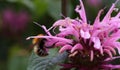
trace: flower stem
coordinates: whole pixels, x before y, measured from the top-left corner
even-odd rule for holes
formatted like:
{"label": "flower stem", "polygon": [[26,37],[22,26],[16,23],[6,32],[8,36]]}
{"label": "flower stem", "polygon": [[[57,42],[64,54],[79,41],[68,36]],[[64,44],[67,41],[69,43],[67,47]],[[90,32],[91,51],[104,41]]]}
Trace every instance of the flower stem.
{"label": "flower stem", "polygon": [[68,0],[62,0],[61,5],[61,11],[63,16],[61,17],[63,18],[67,16],[67,10]]}

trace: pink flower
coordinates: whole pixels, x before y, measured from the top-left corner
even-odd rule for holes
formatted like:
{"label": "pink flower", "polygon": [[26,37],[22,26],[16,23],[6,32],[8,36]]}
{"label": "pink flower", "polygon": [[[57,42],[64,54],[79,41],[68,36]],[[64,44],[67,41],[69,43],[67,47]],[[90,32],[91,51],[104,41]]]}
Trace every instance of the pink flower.
{"label": "pink flower", "polygon": [[100,4],[101,6],[102,0],[87,0],[87,3],[91,5],[91,6],[95,6],[96,7],[97,5],[97,8]]}
{"label": "pink flower", "polygon": [[[120,13],[113,17],[111,15],[115,8],[117,1],[114,3],[113,4],[108,12],[102,20],[100,22],[100,18],[101,12],[104,10],[100,10],[93,24],[94,25],[87,24],[87,20],[85,10],[82,1],[80,0],[80,5],[76,7],[75,11],[79,14],[81,19],[75,18],[77,19],[64,18],[66,19],[61,19],[55,22],[51,28],[47,29],[44,28],[45,32],[49,32],[52,28],[54,28],[53,30],[58,27],[59,31],[60,32],[55,34],[54,36],[49,33],[48,35],[44,36],[32,36],[27,38],[27,39],[32,38],[45,38],[49,41],[46,41],[46,43],[50,42],[53,44],[55,44],[55,47],[60,47],[59,53],[66,51],[69,53],[69,62],[61,65],[63,66],[67,69],[76,68],[80,70],[97,70],[99,69],[108,70],[120,68],[120,65],[112,65],[110,62],[115,59],[120,58],[119,56],[114,56],[117,54],[116,49],[120,55],[120,42],[117,41],[120,39]],[[46,46],[48,46],[47,44]]]}
{"label": "pink flower", "polygon": [[23,32],[27,25],[27,24],[30,20],[30,16],[29,16],[28,12],[22,10],[18,12],[17,12],[14,10],[10,8],[3,10],[3,12],[2,16],[4,29],[8,29],[10,32],[14,33]]}

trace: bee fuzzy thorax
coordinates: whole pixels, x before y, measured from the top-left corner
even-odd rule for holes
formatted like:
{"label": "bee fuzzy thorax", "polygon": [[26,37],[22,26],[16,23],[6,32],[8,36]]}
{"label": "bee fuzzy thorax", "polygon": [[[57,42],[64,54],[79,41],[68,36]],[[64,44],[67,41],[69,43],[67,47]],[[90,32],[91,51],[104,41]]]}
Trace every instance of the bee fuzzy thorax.
{"label": "bee fuzzy thorax", "polygon": [[37,53],[38,47],[36,46],[35,45],[33,50],[36,54]]}
{"label": "bee fuzzy thorax", "polygon": [[[45,45],[45,40],[47,39],[41,38],[34,38],[32,42],[34,46],[34,47],[33,51],[39,56],[44,56],[48,55]],[[39,34],[38,36],[45,36],[43,34]]]}
{"label": "bee fuzzy thorax", "polygon": [[[42,39],[40,38],[34,38],[32,41],[33,44],[35,44],[40,40]],[[39,36],[45,36],[42,34],[38,34],[40,35],[36,35]]]}

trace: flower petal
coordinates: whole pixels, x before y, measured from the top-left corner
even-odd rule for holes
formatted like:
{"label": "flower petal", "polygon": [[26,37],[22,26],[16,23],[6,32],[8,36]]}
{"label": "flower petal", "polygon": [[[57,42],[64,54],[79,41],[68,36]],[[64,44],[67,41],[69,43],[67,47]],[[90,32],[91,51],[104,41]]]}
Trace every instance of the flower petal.
{"label": "flower petal", "polygon": [[72,48],[71,53],[72,53],[76,50],[82,50],[83,48],[83,46],[79,43],[77,44]]}
{"label": "flower petal", "polygon": [[71,50],[72,48],[72,46],[70,45],[66,45],[62,47],[59,51],[59,53],[61,53],[67,50]]}
{"label": "flower petal", "polygon": [[77,41],[79,38],[79,32],[72,27],[66,27],[68,28],[64,28],[64,30],[57,34],[57,36],[62,37],[68,36],[69,35],[73,35],[76,39]]}
{"label": "flower petal", "polygon": [[101,43],[99,38],[97,37],[93,37],[92,40],[94,43],[94,48],[99,49],[101,48]]}
{"label": "flower petal", "polygon": [[72,43],[73,41],[72,40],[59,37],[51,36],[31,36],[25,39],[27,39],[27,40],[31,38],[40,38],[51,39],[49,38],[53,39],[57,39],[56,40],[68,43]]}
{"label": "flower petal", "polygon": [[111,70],[120,68],[120,65],[115,65],[110,64],[106,65],[103,65],[103,66],[111,69]]}
{"label": "flower petal", "polygon": [[105,51],[112,59],[112,52],[111,54],[110,50],[106,49],[104,49],[104,53]]}
{"label": "flower petal", "polygon": [[120,0],[118,0],[114,3],[113,3],[111,7],[104,18],[103,18],[102,22],[109,22],[110,18],[111,18],[111,14],[115,8],[116,3]]}
{"label": "flower petal", "polygon": [[89,39],[91,35],[90,35],[89,31],[84,32],[82,29],[80,31],[81,37],[85,39]]}
{"label": "flower petal", "polygon": [[67,43],[63,42],[58,42],[54,45],[57,47],[58,46],[63,46]]}
{"label": "flower petal", "polygon": [[115,51],[114,47],[109,46],[105,46],[105,48],[109,50],[115,55],[116,55],[116,49]]}
{"label": "flower petal", "polygon": [[82,0],[80,0],[80,6],[77,6],[75,10],[78,14],[79,12],[80,17],[81,17],[84,23],[87,23],[87,20],[85,11],[84,6]]}
{"label": "flower petal", "polygon": [[91,49],[90,56],[90,61],[93,61],[94,57],[94,54],[92,50]]}
{"label": "flower petal", "polygon": [[98,14],[94,22],[94,25],[99,23],[100,21],[100,16],[103,11],[103,9],[101,9]]}

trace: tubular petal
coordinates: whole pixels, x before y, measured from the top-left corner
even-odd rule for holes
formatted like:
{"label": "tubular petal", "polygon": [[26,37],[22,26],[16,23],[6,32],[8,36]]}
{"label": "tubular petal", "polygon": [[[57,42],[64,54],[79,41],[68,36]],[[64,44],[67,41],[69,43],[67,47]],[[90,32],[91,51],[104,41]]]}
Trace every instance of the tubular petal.
{"label": "tubular petal", "polygon": [[99,49],[100,49],[101,45],[100,39],[97,37],[93,37],[92,40],[94,43],[94,48]]}
{"label": "tubular petal", "polygon": [[54,45],[57,47],[58,46],[63,46],[67,43],[63,42],[58,42]]}
{"label": "tubular petal", "polygon": [[118,51],[118,52],[120,56],[120,46],[116,47]]}
{"label": "tubular petal", "polygon": [[90,61],[93,61],[94,57],[94,54],[92,50],[91,49],[90,56]]}
{"label": "tubular petal", "polygon": [[118,59],[120,58],[120,56],[115,56],[117,57],[108,58],[103,61],[109,61],[113,60]]}
{"label": "tubular petal", "polygon": [[102,45],[100,49],[100,54],[103,55],[103,50]]}
{"label": "tubular petal", "polygon": [[59,51],[59,53],[61,53],[67,50],[71,50],[72,48],[72,46],[70,45],[66,45],[62,47]]}
{"label": "tubular petal", "polygon": [[116,18],[120,18],[120,11],[116,16]]}
{"label": "tubular petal", "polygon": [[72,43],[72,40],[67,39],[59,37],[51,36],[31,36],[27,38],[27,40],[31,38],[47,38],[45,39],[50,38],[51,38],[55,39],[59,41],[67,42],[68,43]]}
{"label": "tubular petal", "polygon": [[82,50],[83,48],[83,46],[79,43],[77,44],[72,48],[71,53],[72,53],[76,50]]}
{"label": "tubular petal", "polygon": [[116,54],[116,50],[112,47],[110,46],[106,46],[108,47],[104,47],[111,51],[115,56]]}
{"label": "tubular petal", "polygon": [[112,52],[111,54],[110,50],[106,49],[104,49],[104,53],[105,51],[112,59]]}
{"label": "tubular petal", "polygon": [[114,2],[111,7],[103,19],[102,22],[108,22],[109,19],[110,21],[111,14],[113,11],[115,7],[115,6]]}
{"label": "tubular petal", "polygon": [[78,14],[79,12],[80,17],[81,17],[84,23],[87,23],[87,20],[85,11],[84,6],[82,0],[80,0],[80,6],[77,6],[75,10]]}
{"label": "tubular petal", "polygon": [[120,68],[120,65],[115,65],[110,64],[106,65],[102,65],[109,68],[111,68],[111,70],[114,69],[118,68],[116,69]]}
{"label": "tubular petal", "polygon": [[44,25],[40,26],[43,28],[46,33],[50,36],[53,36],[51,34]]}
{"label": "tubular petal", "polygon": [[89,31],[84,32],[81,28],[80,33],[82,38],[83,37],[85,39],[89,39],[91,35],[90,35]]}
{"label": "tubular petal", "polygon": [[100,22],[100,18],[101,14],[103,11],[103,9],[101,9],[98,13],[98,14],[94,22],[94,25],[99,23]]}

